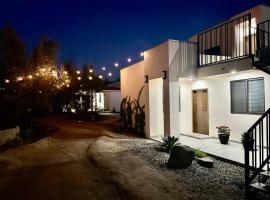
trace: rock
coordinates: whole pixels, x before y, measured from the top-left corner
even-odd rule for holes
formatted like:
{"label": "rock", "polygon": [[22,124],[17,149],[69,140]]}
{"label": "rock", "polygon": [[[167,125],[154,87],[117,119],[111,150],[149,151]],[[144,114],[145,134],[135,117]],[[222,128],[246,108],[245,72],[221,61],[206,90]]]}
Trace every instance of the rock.
{"label": "rock", "polygon": [[18,126],[17,127],[9,129],[1,130],[0,131],[0,146],[8,142],[12,141],[16,139],[20,132],[20,130]]}
{"label": "rock", "polygon": [[205,167],[209,168],[213,168],[214,161],[210,158],[209,157],[206,157],[202,158],[197,158],[197,163],[202,166]]}
{"label": "rock", "polygon": [[193,149],[187,146],[181,145],[177,145],[172,148],[168,162],[168,167],[171,168],[178,169],[185,168],[189,167],[192,163],[192,161],[194,158],[195,154]]}

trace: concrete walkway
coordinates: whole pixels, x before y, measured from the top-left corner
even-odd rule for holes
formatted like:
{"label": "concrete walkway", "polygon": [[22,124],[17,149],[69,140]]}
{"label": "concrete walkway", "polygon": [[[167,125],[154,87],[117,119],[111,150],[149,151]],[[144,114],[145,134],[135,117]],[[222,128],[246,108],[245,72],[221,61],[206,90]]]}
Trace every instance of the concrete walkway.
{"label": "concrete walkway", "polygon": [[197,138],[184,135],[180,135],[180,143],[191,147],[195,149],[200,149],[200,150],[212,155],[231,161],[240,164],[244,164],[244,151],[243,147],[241,143],[231,142],[225,145],[221,144],[220,143],[218,138]]}

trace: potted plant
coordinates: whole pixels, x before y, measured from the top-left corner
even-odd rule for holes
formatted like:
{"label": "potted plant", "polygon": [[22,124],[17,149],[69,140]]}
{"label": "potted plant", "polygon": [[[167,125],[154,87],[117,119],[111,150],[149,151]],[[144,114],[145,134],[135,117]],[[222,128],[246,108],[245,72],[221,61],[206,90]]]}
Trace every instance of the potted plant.
{"label": "potted plant", "polygon": [[[249,151],[252,151],[254,147],[254,143],[255,139],[254,141],[252,134],[249,134],[248,140],[247,147]],[[244,148],[245,148],[244,139],[244,134],[240,135],[242,136],[241,141]]]}
{"label": "potted plant", "polygon": [[218,130],[218,136],[221,144],[227,144],[229,140],[230,134],[230,128],[227,126],[218,126],[216,127]]}

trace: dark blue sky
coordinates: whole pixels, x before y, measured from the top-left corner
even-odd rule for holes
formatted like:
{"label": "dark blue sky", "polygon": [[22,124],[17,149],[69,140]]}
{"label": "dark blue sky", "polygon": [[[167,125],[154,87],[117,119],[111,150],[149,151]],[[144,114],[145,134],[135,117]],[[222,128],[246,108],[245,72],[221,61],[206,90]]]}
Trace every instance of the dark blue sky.
{"label": "dark blue sky", "polygon": [[239,12],[254,6],[260,3],[269,3],[269,0],[224,0],[180,1],[136,0],[115,1],[103,0],[78,0],[74,1],[70,0],[16,0],[1,0],[0,7],[0,26],[6,23],[10,23],[17,31],[30,49],[36,44],[40,35],[47,34],[53,39],[57,40],[61,44],[60,53],[60,59],[69,58],[73,59],[78,66],[88,63],[92,63],[97,67],[105,66],[110,69],[115,61],[125,65],[127,56],[138,59],[141,51],[168,39],[177,39],[184,40],[188,37],[204,29],[222,21]]}

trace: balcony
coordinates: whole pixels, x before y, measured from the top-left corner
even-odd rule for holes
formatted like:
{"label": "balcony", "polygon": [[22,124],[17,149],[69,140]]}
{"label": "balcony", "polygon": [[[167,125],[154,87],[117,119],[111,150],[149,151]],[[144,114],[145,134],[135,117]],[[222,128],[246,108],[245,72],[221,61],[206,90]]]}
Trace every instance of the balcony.
{"label": "balcony", "polygon": [[198,35],[198,39],[199,67],[202,67],[208,65],[220,63],[251,56],[255,54],[256,48],[256,25],[255,18],[251,19],[251,14],[245,15],[215,27],[202,33]]}

